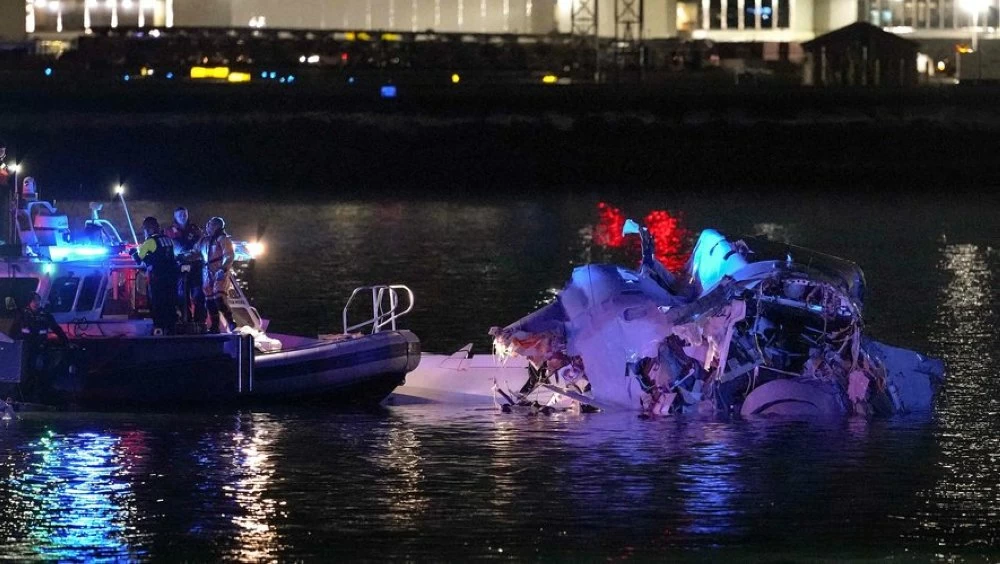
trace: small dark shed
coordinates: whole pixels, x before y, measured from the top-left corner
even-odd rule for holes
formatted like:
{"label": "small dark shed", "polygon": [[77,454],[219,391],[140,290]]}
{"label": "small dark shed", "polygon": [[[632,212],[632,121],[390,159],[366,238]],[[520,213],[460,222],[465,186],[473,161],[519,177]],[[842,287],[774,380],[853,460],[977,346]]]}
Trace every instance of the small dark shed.
{"label": "small dark shed", "polygon": [[909,86],[918,84],[918,76],[916,63],[919,44],[883,30],[866,22],[857,22],[818,37],[802,45],[807,54],[805,73],[806,83],[824,86]]}

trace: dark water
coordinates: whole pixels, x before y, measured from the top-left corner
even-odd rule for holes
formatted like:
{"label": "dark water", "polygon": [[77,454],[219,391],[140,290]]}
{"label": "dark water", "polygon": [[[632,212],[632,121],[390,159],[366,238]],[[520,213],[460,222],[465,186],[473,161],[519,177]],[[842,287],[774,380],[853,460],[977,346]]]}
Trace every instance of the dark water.
{"label": "dark water", "polygon": [[[1000,250],[997,200],[942,194],[932,197],[821,195],[779,198],[760,190],[707,196],[616,198],[608,202],[639,219],[654,209],[680,213],[681,225],[694,233],[709,225],[735,233],[758,232],[854,260],[866,270],[869,294],[865,309],[869,332],[882,340],[945,358],[950,374],[935,414],[879,421],[797,422],[721,422],[682,418],[640,420],[632,414],[521,416],[482,410],[419,407],[355,413],[292,410],[185,414],[38,414],[0,427],[0,532],[4,557],[56,559],[120,558],[279,560],[293,559],[462,561],[481,558],[548,561],[669,560],[938,559],[1000,557],[1000,363],[998,348]],[[631,260],[633,250],[600,246],[599,192],[552,199],[414,203],[335,202],[314,205],[189,203],[196,218],[222,213],[240,238],[263,236],[269,252],[254,270],[256,304],[277,330],[310,334],[339,331],[344,300],[355,286],[380,282],[406,283],[416,292],[416,309],[403,323],[420,336],[427,351],[449,352],[470,341],[487,353],[489,326],[508,323],[544,302],[568,277],[572,266],[588,261]],[[174,203],[134,202],[131,213],[166,215]]]}

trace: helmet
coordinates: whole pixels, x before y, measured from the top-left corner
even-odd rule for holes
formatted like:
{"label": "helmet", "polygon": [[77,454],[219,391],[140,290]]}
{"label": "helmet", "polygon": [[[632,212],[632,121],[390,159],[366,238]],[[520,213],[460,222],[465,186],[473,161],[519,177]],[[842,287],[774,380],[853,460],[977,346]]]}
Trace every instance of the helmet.
{"label": "helmet", "polygon": [[144,219],[142,223],[142,227],[150,231],[159,231],[159,225],[158,221],[155,217],[149,216]]}
{"label": "helmet", "polygon": [[225,222],[223,218],[216,216],[208,220],[207,224],[213,226],[218,229],[221,230],[225,228]]}

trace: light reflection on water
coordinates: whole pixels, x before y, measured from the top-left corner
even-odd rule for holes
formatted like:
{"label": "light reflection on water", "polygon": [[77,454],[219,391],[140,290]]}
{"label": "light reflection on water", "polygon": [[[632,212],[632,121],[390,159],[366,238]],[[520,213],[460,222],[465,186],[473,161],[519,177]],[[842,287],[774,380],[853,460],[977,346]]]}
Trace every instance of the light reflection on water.
{"label": "light reflection on water", "polygon": [[932,341],[939,346],[952,374],[937,414],[942,427],[938,437],[942,457],[939,463],[941,475],[933,491],[923,495],[942,515],[921,523],[928,533],[946,544],[958,540],[971,546],[996,547],[1000,541],[1000,486],[997,477],[1000,460],[1000,435],[997,431],[1000,418],[1000,402],[996,354],[999,341],[997,327],[997,283],[998,261],[987,247],[969,243],[942,245],[939,269],[948,277],[941,291]]}
{"label": "light reflection on water", "polygon": [[[234,552],[237,558],[255,561],[275,559],[281,546],[273,522],[279,510],[280,502],[273,497],[273,482],[276,471],[274,447],[281,437],[284,425],[263,413],[236,419],[236,428],[232,435],[233,447],[231,459],[233,483],[231,487],[223,486],[235,499],[240,509],[231,517],[237,531]],[[222,449],[223,457],[227,454],[226,449]]]}
{"label": "light reflection on water", "polygon": [[129,538],[138,540],[135,529],[139,519],[135,511],[133,495],[128,478],[128,455],[119,438],[87,432],[64,435],[49,431],[41,433],[14,453],[9,453],[2,472],[5,478],[0,493],[4,508],[0,526],[6,539],[4,557],[55,560],[83,558],[134,558],[144,553],[141,543],[130,543]]}
{"label": "light reflection on water", "polygon": [[[706,561],[841,558],[980,556],[1000,551],[1000,392],[997,326],[1000,228],[989,206],[928,203],[754,200],[745,205],[689,197],[685,200],[614,203],[635,218],[660,209],[683,209],[688,231],[711,226],[734,232],[758,232],[850,258],[865,267],[869,292],[865,321],[875,337],[944,357],[950,377],[936,415],[877,421],[857,419],[834,423],[706,421],[681,418],[642,420],[626,414],[527,416],[480,410],[403,407],[359,413],[304,411],[162,415],[35,414],[0,429],[0,530],[5,556],[63,559],[120,558],[275,560],[459,560],[508,557],[517,560],[662,560],[677,555]],[[415,330],[428,350],[444,353],[472,341],[486,353],[488,326],[509,323],[548,299],[580,261],[621,258],[593,243],[596,198],[490,206],[476,203],[332,203],[315,206],[189,203],[196,217],[224,214],[239,237],[264,231],[270,252],[256,270],[257,304],[277,329],[308,333],[336,331],[344,297],[362,283],[404,281],[417,291],[417,309],[403,324]],[[133,214],[167,213],[176,203],[136,202]]]}

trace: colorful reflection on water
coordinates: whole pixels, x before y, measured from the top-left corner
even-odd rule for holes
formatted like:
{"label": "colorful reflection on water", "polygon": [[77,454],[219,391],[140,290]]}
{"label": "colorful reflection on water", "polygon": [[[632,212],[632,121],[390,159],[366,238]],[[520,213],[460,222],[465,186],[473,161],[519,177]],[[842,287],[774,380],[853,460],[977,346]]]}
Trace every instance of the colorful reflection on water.
{"label": "colorful reflection on water", "polygon": [[10,451],[0,472],[4,477],[0,490],[0,529],[6,540],[3,556],[14,558],[38,558],[48,560],[123,558],[130,559],[140,557],[146,552],[140,544],[133,544],[139,523],[130,478],[130,451],[120,437],[85,432],[68,434],[46,431],[15,451]]}

